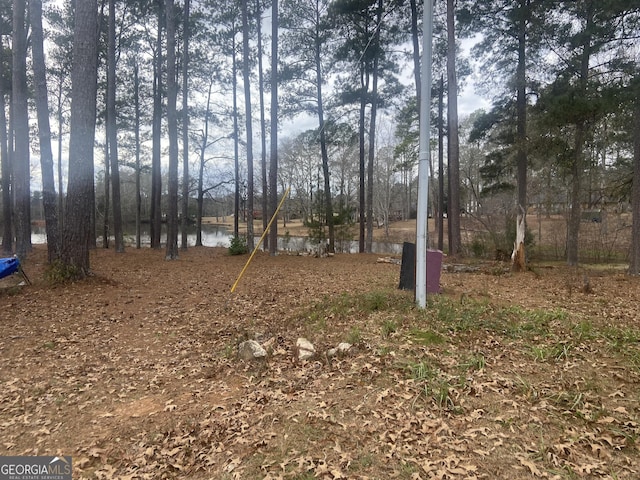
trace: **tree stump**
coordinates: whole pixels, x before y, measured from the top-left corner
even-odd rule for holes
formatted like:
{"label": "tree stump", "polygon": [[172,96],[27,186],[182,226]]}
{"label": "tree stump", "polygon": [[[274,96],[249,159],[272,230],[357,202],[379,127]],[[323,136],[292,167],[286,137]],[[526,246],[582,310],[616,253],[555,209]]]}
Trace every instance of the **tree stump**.
{"label": "tree stump", "polygon": [[521,213],[517,215],[516,238],[514,245],[514,249],[511,257],[512,261],[512,271],[517,272],[522,272],[526,270],[525,240],[526,231],[525,214]]}

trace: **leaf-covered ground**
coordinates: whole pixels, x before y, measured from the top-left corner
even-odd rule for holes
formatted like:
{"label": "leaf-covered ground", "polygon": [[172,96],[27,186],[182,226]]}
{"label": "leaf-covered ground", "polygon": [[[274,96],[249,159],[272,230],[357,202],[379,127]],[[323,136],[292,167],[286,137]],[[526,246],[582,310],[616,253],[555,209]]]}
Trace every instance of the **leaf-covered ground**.
{"label": "leaf-covered ground", "polygon": [[[340,255],[328,258],[257,254],[234,294],[229,291],[248,257],[229,257],[223,249],[191,248],[173,262],[165,261],[163,252],[131,249],[120,255],[102,249],[91,253],[94,276],[82,283],[51,286],[42,281],[45,252],[39,247],[24,265],[34,286],[15,288],[16,278],[3,281],[0,297],[0,455],[72,454],[75,478],[312,479],[399,479],[640,478],[640,279],[628,277],[622,269],[573,269],[560,265],[536,265],[525,274],[510,274],[501,263],[480,264],[471,269],[446,264],[441,281],[445,293],[430,297],[426,311],[415,309],[411,292],[397,290],[400,265],[380,261],[376,255]],[[247,338],[259,340],[270,352],[266,362],[246,362],[236,359],[237,344]],[[298,337],[309,338],[319,352],[315,361],[298,363],[294,346]],[[327,357],[326,351],[343,341],[356,345],[345,356]]]}

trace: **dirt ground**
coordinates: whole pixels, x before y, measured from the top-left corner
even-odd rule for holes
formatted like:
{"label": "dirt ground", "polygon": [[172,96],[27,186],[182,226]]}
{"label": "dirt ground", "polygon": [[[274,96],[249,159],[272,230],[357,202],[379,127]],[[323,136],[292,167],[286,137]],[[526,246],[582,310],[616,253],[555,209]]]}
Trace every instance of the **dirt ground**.
{"label": "dirt ground", "polygon": [[[164,261],[164,251],[128,249],[124,255],[101,249],[91,252],[92,277],[80,283],[52,286],[44,282],[45,250],[39,246],[23,265],[34,285],[18,287],[16,277],[4,280],[0,297],[0,455],[72,455],[74,478],[313,479],[400,479],[640,478],[640,279],[629,277],[622,268],[568,268],[558,264],[535,264],[528,273],[511,274],[503,264],[493,262],[459,265],[447,260],[441,277],[442,295],[430,295],[426,311],[414,308],[412,292],[397,290],[400,266],[392,259],[369,255],[338,255],[328,258],[257,254],[234,293],[229,292],[249,256],[228,256],[226,249],[190,248],[176,261]],[[245,339],[255,339],[267,347],[269,357],[261,361],[239,361],[236,346]],[[298,362],[295,345],[300,336],[312,341],[318,354],[312,361]],[[330,357],[326,351],[344,341],[354,345],[346,354]]]}

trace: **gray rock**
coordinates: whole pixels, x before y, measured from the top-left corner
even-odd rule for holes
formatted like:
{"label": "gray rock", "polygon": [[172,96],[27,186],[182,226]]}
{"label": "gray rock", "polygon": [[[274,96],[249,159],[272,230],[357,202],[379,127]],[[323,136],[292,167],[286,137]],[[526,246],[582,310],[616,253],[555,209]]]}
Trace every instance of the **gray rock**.
{"label": "gray rock", "polygon": [[255,340],[248,340],[241,343],[238,347],[238,357],[246,361],[262,359],[267,357],[267,353],[265,349]]}
{"label": "gray rock", "polygon": [[337,355],[343,355],[347,353],[352,347],[352,345],[346,342],[342,342],[335,348],[330,349],[326,352],[328,357],[333,357]]}
{"label": "gray rock", "polygon": [[305,338],[298,338],[296,344],[296,349],[298,353],[298,360],[303,361],[312,359],[315,355],[316,351],[314,345]]}

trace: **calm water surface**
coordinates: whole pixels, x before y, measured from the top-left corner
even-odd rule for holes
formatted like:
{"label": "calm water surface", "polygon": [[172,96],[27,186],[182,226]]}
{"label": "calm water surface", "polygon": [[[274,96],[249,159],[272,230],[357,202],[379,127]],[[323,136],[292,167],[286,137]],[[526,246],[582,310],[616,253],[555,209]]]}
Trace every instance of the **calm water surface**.
{"label": "calm water surface", "polygon": [[[216,225],[202,225],[202,242],[204,246],[229,248],[232,233],[227,227]],[[315,245],[311,244],[306,237],[282,237],[278,237],[278,250],[298,252],[315,250]],[[402,254],[402,244],[387,242],[373,242],[372,247],[373,253],[384,254]],[[358,253],[358,241],[349,241],[345,242],[337,242],[336,251],[347,253]],[[32,244],[46,244],[46,235],[43,227],[34,227],[32,234]],[[195,227],[188,229],[187,240],[189,246],[194,246],[196,239]],[[125,231],[125,243],[129,245],[135,245],[135,231]],[[150,237],[148,229],[143,228],[141,238],[142,245],[150,246]],[[164,243],[166,232],[163,226],[162,240]],[[98,237],[98,244],[102,243],[102,237]],[[260,237],[255,237],[256,244]]]}

